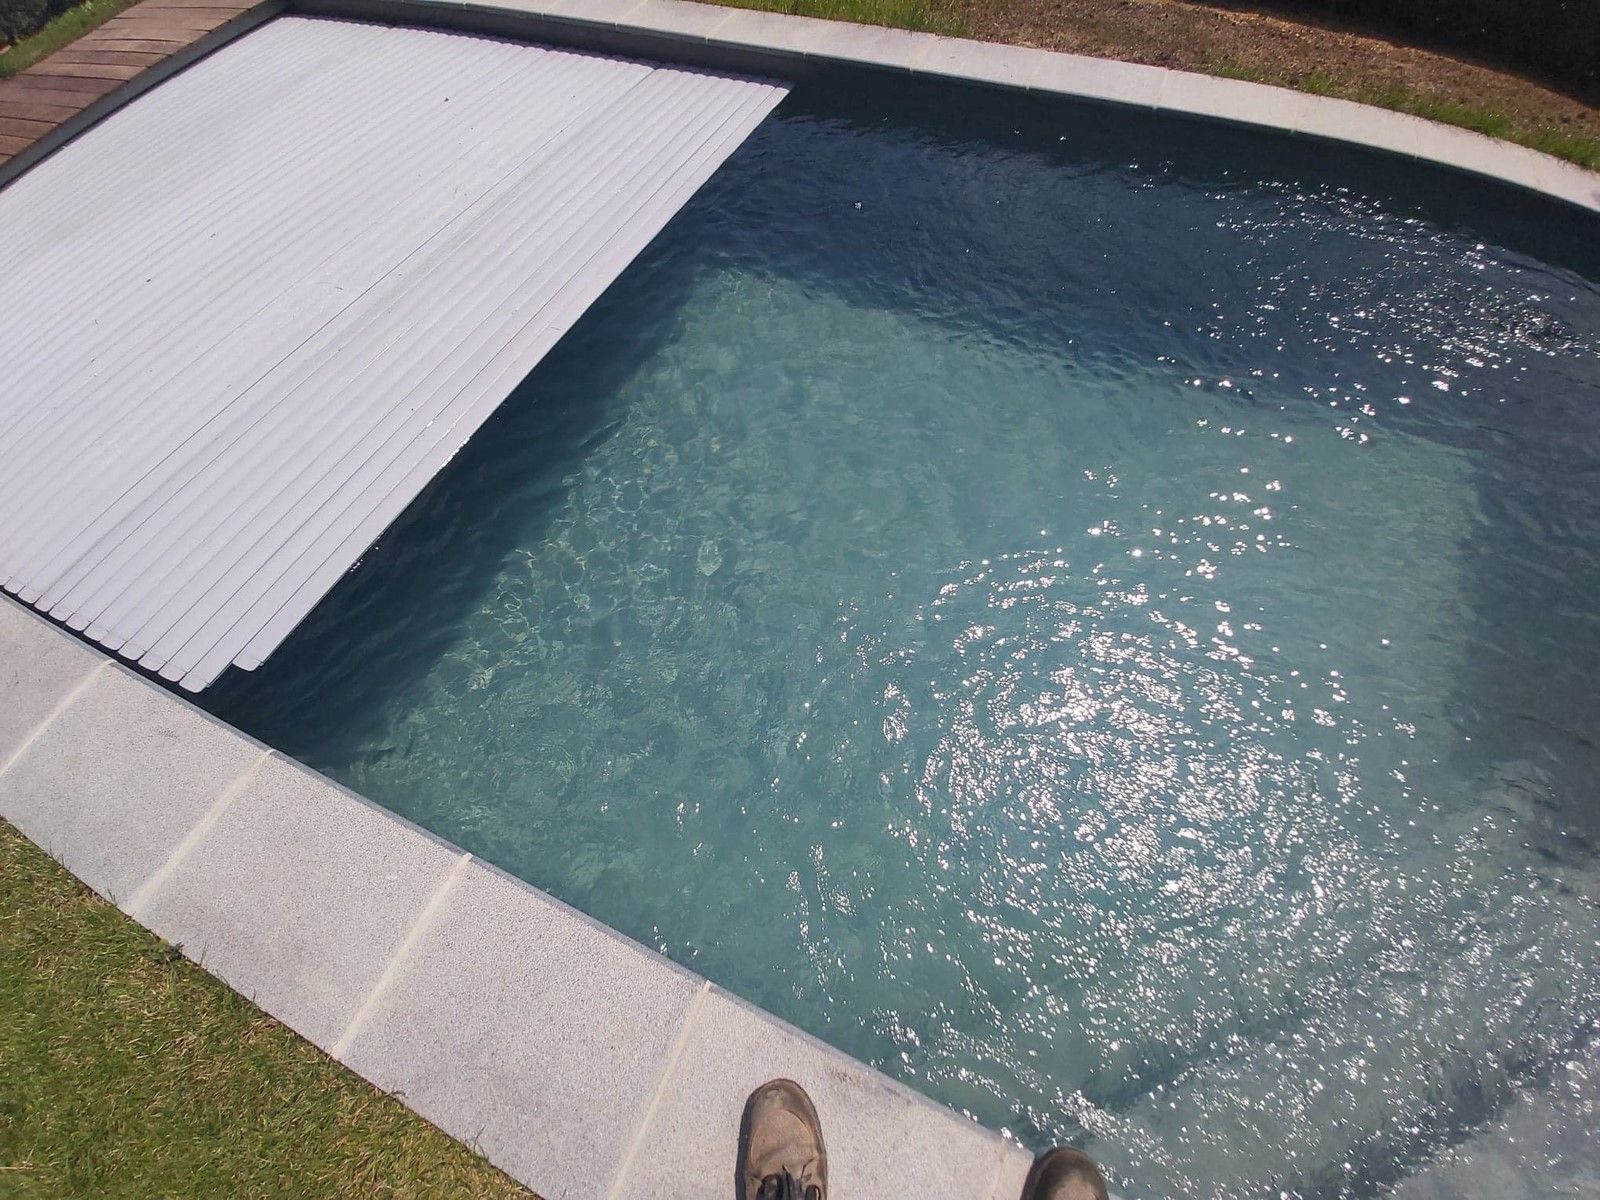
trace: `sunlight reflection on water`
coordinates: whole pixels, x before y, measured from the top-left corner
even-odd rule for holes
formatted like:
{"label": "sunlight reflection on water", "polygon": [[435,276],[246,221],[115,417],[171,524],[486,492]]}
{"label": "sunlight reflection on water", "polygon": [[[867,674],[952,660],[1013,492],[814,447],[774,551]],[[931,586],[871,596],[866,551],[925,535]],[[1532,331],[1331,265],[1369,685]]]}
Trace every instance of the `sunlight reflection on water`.
{"label": "sunlight reflection on water", "polygon": [[1600,1178],[1583,1130],[1600,1118],[1591,1040],[1600,1017],[1600,822],[1594,799],[1600,504],[1600,291],[1580,276],[1426,217],[1389,196],[1318,182],[1318,166],[1281,142],[1267,156],[1215,132],[1131,165],[1123,156],[1151,127],[1042,109],[1008,137],[981,111],[911,118],[886,100],[810,96],[764,128],[272,663],[217,689],[217,711],[371,796],[927,1091],[1029,1141],[1087,1140],[1129,1196],[1377,1195],[1402,1178],[1413,1194],[1535,1194]]}

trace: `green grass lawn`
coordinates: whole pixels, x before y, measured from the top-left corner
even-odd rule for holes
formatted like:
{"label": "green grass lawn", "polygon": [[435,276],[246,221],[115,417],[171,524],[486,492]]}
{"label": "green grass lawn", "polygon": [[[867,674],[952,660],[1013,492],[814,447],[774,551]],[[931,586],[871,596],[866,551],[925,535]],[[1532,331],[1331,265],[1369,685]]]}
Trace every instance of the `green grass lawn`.
{"label": "green grass lawn", "polygon": [[8,1197],[526,1197],[529,1193],[463,1146],[351,1073],[92,894],[10,826],[0,821],[0,1195]]}
{"label": "green grass lawn", "polygon": [[932,32],[955,36],[965,33],[964,7],[960,0],[713,0],[735,6],[775,12]]}
{"label": "green grass lawn", "polygon": [[1333,96],[1409,114],[1521,144],[1591,169],[1600,169],[1600,140],[1580,133],[1545,127],[1525,127],[1504,111],[1487,104],[1463,102],[1395,84],[1378,87],[1350,86],[1324,71],[1314,70],[1289,80],[1258,69],[1219,63],[1212,67],[1212,74],[1294,88],[1314,94]]}

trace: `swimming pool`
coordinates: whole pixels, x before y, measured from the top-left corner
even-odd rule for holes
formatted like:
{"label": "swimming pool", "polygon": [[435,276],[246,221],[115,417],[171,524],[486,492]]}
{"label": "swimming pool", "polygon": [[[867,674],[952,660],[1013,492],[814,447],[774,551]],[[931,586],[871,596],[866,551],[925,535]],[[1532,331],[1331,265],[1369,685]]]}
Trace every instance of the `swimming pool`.
{"label": "swimming pool", "polygon": [[1533,1111],[1543,1137],[1516,1142],[1529,1193],[1597,1178],[1594,1027],[1600,1018],[1600,808],[1595,801],[1600,565],[1600,274],[1585,221],[1487,187],[1326,148],[1094,109],[836,77],[801,87],[678,218],[272,661],[216,687],[206,703],[228,720],[815,1033],[1033,1145],[1070,1138],[1103,1157],[1126,1195],[1367,1195],[1440,1186],[1437,1163],[1462,1157],[1469,1186],[1509,1194],[1484,1161],[1508,1161],[1497,1126]]}

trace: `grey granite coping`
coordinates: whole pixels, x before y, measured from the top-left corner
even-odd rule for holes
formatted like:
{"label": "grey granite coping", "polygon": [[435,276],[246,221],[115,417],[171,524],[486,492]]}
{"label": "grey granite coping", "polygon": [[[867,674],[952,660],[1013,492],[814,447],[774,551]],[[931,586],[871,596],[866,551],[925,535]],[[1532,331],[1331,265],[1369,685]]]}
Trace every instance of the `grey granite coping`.
{"label": "grey granite coping", "polygon": [[949,1200],[1006,1200],[1017,1194],[1030,1157],[1019,1146],[712,986],[690,972],[259,743],[64,633],[8,597],[0,599],[0,813],[78,877],[267,1011],[545,1197],[587,1200],[685,1191],[709,1197],[730,1195],[740,1105],[754,1084],[783,1073],[802,1080],[820,1106],[840,1194],[863,1200],[902,1196],[908,1179]]}
{"label": "grey granite coping", "polygon": [[374,808],[354,802],[307,769],[274,755],[227,795],[215,820],[156,885],[129,905],[130,915],[323,1049],[332,1049],[378,982],[460,854]]}
{"label": "grey granite coping", "polygon": [[104,666],[105,658],[69,635],[36,618],[15,603],[0,604],[0,770],[25,749],[80,687],[86,687],[90,676]]}
{"label": "grey granite coping", "polygon": [[846,65],[1149,109],[1165,113],[1347,143],[1496,180],[1600,213],[1600,174],[1515,144],[1397,112],[1273,86],[1111,60],[872,26],[672,0],[292,0],[293,11],[442,25],[669,58],[702,65],[800,76],[820,65]]}
{"label": "grey granite coping", "polygon": [[88,683],[44,729],[5,774],[5,815],[24,833],[115,904],[130,904],[138,887],[160,869],[216,802],[262,758],[265,752],[248,742],[217,737],[213,725],[195,712],[169,703],[162,692],[118,670],[94,670]]}
{"label": "grey granite coping", "polygon": [[775,1018],[713,986],[704,995],[661,1087],[662,1100],[644,1126],[622,1185],[611,1193],[620,1200],[644,1200],[669,1195],[687,1200],[727,1200],[735,1175],[735,1144],[726,1133],[737,1128],[746,1096],[765,1080],[780,1075],[802,1083],[818,1107],[829,1157],[830,1190],[840,1196],[985,1196],[1009,1200],[1018,1196],[1031,1158],[1015,1144],[996,1140],[987,1156],[976,1151],[967,1121],[810,1039],[796,1035]]}
{"label": "grey granite coping", "polygon": [[[704,982],[480,862],[469,862],[390,982],[352,1031],[340,1057],[358,1072],[399,1095],[437,1125],[474,1145],[548,1196],[601,1200],[617,1177]],[[559,1192],[536,1181],[562,1180]]]}

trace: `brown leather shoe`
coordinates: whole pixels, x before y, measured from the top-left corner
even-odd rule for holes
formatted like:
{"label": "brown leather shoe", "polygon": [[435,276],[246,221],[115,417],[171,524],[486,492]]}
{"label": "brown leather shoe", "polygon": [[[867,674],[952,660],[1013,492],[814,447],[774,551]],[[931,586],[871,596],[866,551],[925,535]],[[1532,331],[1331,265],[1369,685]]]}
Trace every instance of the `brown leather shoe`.
{"label": "brown leather shoe", "polygon": [[1090,1157],[1075,1149],[1056,1147],[1042,1154],[1033,1163],[1022,1192],[1022,1200],[1108,1200],[1107,1184],[1096,1163]]}
{"label": "brown leather shoe", "polygon": [[827,1157],[816,1110],[803,1088],[788,1079],[777,1079],[761,1085],[747,1099],[740,1131],[738,1158],[738,1189],[740,1200],[827,1200]]}

